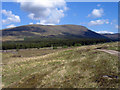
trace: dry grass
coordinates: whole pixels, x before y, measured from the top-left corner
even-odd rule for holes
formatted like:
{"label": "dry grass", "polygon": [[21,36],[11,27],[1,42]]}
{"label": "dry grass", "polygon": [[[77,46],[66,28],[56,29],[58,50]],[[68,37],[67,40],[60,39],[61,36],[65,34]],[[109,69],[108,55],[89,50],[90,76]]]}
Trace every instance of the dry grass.
{"label": "dry grass", "polygon": [[116,42],[114,43],[108,43],[100,45],[100,48],[104,49],[113,50],[120,51],[120,47],[119,49],[120,45],[120,42]]}
{"label": "dry grass", "polygon": [[[5,59],[3,67],[3,81],[4,87],[19,88],[117,88],[120,80],[119,81],[118,74],[118,57],[102,52],[96,50],[95,48],[102,46],[106,46],[106,44],[98,44],[100,45],[84,46],[71,48],[63,49],[57,49],[53,51],[52,49],[44,50],[39,49],[38,52],[37,49],[33,50],[23,51],[19,51],[18,54],[24,56],[22,57],[10,57],[15,54],[14,53],[8,52],[9,53],[4,52],[3,55],[4,59]],[[46,54],[42,55],[45,50]],[[37,52],[38,53],[36,55],[35,52]],[[8,63],[7,61],[8,58]]]}
{"label": "dry grass", "polygon": [[24,38],[22,37],[10,36],[6,36],[4,37],[3,35],[2,40],[3,41],[12,41],[10,40],[17,41],[24,40]]}

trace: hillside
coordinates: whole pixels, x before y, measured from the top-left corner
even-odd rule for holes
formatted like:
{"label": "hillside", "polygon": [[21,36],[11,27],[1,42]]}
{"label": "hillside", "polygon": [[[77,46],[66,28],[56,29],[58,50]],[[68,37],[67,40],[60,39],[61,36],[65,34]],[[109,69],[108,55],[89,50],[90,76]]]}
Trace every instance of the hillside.
{"label": "hillside", "polygon": [[120,34],[118,33],[114,33],[116,34],[100,34],[102,35],[109,38],[113,40],[120,40],[120,36],[119,38]]}
{"label": "hillside", "polygon": [[118,74],[118,57],[98,50],[96,48],[102,47],[103,48],[107,46],[110,49],[109,47],[118,47],[118,43],[104,43],[106,44],[90,45],[78,47],[61,48],[57,49],[48,48],[36,49],[25,49],[17,51],[16,50],[12,50],[4,51],[2,55],[3,56],[2,81],[2,85],[5,89],[6,87],[13,88],[118,88],[118,86],[120,82]]}
{"label": "hillside", "polygon": [[41,37],[44,38],[44,37],[51,38],[105,38],[103,39],[107,38],[108,40],[108,38],[104,36],[94,32],[83,26],[79,25],[23,25],[25,26],[21,26],[13,28],[6,29],[2,30],[3,40],[3,41],[16,40],[24,40],[24,38],[32,38],[30,37],[41,38]]}

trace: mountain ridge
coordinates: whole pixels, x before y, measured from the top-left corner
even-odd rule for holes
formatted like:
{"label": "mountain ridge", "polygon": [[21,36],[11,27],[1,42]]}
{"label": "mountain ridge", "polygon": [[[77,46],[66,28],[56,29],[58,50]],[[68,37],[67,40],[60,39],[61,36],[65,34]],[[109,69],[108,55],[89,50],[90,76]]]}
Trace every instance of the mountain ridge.
{"label": "mountain ridge", "polygon": [[102,35],[109,38],[113,40],[118,40],[116,41],[120,40],[120,33],[116,33],[112,34],[108,33],[103,33],[105,34],[100,34]]}
{"label": "mountain ridge", "polygon": [[26,37],[36,37],[41,38],[39,37],[55,38],[99,38],[108,39],[108,38],[93,31],[88,29],[87,27],[80,25],[74,25],[70,24],[62,25],[40,25],[34,24],[32,25],[25,25],[12,28],[4,29],[2,30],[3,40],[4,41],[14,40],[23,39]]}

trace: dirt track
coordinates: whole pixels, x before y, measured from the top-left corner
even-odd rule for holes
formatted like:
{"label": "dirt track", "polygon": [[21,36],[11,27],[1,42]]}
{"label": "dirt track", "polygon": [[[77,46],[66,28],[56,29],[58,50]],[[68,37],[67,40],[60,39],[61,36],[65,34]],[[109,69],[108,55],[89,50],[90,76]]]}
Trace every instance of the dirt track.
{"label": "dirt track", "polygon": [[102,51],[113,55],[118,56],[120,55],[120,52],[113,50],[100,49],[97,50]]}

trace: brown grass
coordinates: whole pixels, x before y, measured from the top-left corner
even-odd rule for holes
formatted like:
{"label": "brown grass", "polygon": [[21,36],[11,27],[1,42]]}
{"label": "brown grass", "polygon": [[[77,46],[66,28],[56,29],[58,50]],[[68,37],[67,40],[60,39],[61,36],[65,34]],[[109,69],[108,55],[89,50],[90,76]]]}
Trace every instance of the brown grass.
{"label": "brown grass", "polygon": [[[52,49],[46,49],[45,53],[47,54],[43,55],[42,55],[44,50],[40,49],[29,50],[19,51],[18,54],[23,56],[24,57],[10,57],[12,56],[11,52],[5,52],[4,51],[3,56],[5,60],[5,65],[3,65],[3,81],[4,87],[17,88],[117,88],[120,80],[119,81],[118,74],[118,57],[102,52],[96,50],[95,48],[106,45],[107,44],[101,44],[97,45],[87,46],[76,47],[64,49],[57,49],[53,51]],[[28,56],[28,52],[30,52],[29,54]],[[37,52],[37,54],[34,53]]]}

